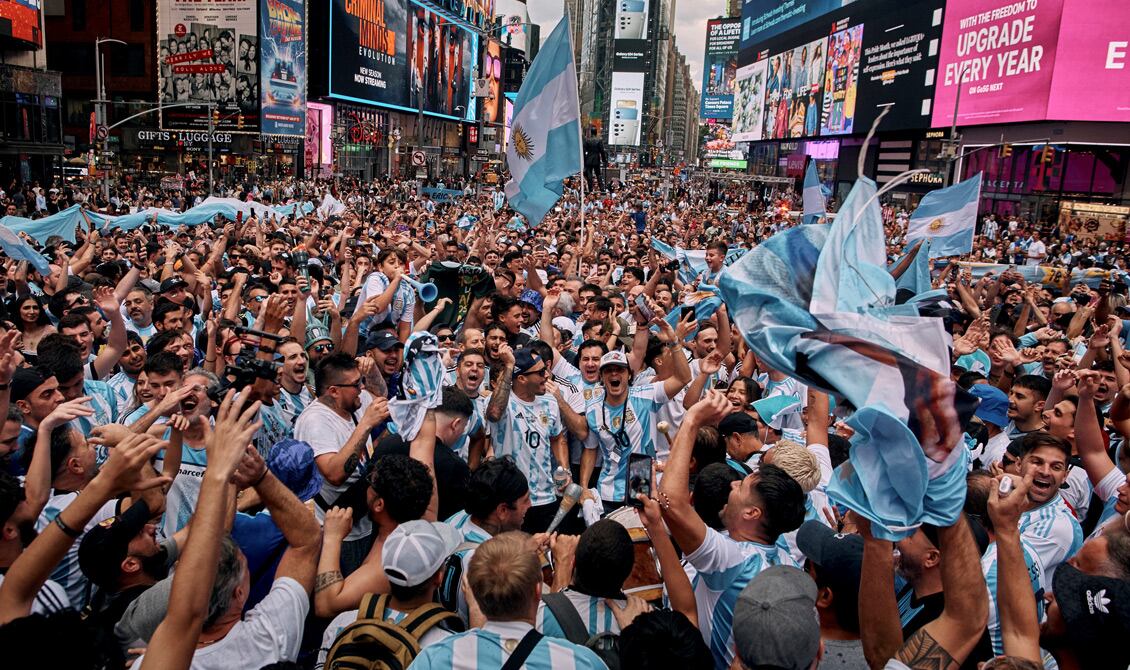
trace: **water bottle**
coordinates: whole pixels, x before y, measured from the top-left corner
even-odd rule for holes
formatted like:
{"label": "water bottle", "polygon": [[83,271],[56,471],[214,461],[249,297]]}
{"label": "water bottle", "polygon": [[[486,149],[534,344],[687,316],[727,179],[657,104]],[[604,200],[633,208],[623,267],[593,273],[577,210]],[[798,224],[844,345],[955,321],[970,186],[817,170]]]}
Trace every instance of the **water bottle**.
{"label": "water bottle", "polygon": [[554,471],[553,476],[554,485],[558,493],[561,494],[571,481],[571,476],[568,470],[562,466],[558,466]]}

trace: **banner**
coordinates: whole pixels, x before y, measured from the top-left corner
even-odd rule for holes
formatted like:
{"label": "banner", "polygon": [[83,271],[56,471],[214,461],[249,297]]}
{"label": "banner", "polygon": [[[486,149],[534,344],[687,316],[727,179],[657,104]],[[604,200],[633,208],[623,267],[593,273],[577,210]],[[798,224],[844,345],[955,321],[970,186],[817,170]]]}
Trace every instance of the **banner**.
{"label": "banner", "polygon": [[737,59],[741,25],[740,18],[711,20],[707,22],[707,32],[704,64],[702,98],[700,114],[701,118],[728,119],[733,115],[733,98],[737,67]]}
{"label": "banner", "polygon": [[217,112],[213,119],[213,129],[218,130],[256,132],[259,128],[259,70],[260,66],[257,16],[258,0],[163,0],[159,3],[158,22],[158,96],[161,104],[194,103],[200,104],[161,110],[161,128],[198,130],[208,128],[208,103],[214,104]]}
{"label": "banner", "polygon": [[1127,223],[1130,219],[1130,207],[1083,202],[1063,201],[1060,205],[1059,221],[1060,229],[1064,234],[1070,234],[1082,239],[1097,239],[1115,242],[1124,241]]}
{"label": "banner", "polygon": [[306,86],[305,16],[305,0],[262,0],[260,11],[260,52],[262,133],[301,136],[305,133]]}

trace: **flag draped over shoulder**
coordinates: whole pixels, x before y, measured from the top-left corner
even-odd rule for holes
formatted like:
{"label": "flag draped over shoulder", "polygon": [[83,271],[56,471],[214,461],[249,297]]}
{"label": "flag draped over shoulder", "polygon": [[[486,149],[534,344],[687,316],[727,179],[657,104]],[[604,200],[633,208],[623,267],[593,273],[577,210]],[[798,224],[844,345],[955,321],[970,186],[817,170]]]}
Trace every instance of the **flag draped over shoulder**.
{"label": "flag draped over shoulder", "polygon": [[823,189],[816,171],[815,161],[810,160],[805,174],[802,193],[803,203],[803,224],[813,224],[826,214]]}
{"label": "flag draped over shoulder", "polygon": [[581,171],[581,140],[577,81],[568,15],[566,14],[543,44],[524,79],[514,106],[511,139],[506,151],[508,167],[513,178],[505,184],[505,193],[511,207],[525,216],[531,226],[539,224],[562,195],[564,179]]}
{"label": "flag draped over shoulder", "polygon": [[[957,518],[964,492],[964,469],[959,462],[968,451],[956,448],[944,464],[927,460],[916,435],[918,428],[913,407],[927,399],[934,379],[949,374],[949,357],[942,319],[919,317],[912,307],[894,305],[895,282],[887,271],[882,222],[874,181],[859,179],[830,226],[801,226],[778,233],[726,269],[718,280],[722,298],[748,344],[766,364],[813,387],[844,398],[858,409],[848,423],[855,431],[849,461],[838,468],[827,490],[830,497],[872,520],[876,534],[897,541],[922,522],[949,524]],[[975,402],[959,391],[959,414],[971,415]]]}
{"label": "flag draped over shoulder", "polygon": [[970,253],[973,247],[973,241],[982,177],[982,173],[978,173],[972,177],[950,187],[932,191],[924,196],[909,220],[907,236],[908,241],[926,238],[931,240],[931,257],[959,255]]}

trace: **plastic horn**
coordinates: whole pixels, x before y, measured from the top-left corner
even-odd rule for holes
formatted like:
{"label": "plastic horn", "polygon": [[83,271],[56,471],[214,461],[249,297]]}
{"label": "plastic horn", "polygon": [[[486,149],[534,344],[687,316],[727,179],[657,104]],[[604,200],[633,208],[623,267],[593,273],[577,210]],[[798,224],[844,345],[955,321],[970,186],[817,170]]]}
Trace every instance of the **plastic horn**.
{"label": "plastic horn", "polygon": [[438,289],[434,283],[421,283],[409,277],[402,275],[401,279],[416,289],[421,300],[426,303],[434,302],[438,296]]}

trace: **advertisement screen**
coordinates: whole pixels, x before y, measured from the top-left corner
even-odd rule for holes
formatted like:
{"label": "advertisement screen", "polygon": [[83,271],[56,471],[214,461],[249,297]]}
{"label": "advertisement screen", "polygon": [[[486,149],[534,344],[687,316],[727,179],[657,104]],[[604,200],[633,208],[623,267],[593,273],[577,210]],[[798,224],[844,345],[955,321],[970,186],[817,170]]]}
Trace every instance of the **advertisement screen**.
{"label": "advertisement screen", "polygon": [[42,33],[40,26],[41,18],[41,0],[0,0],[0,39],[10,39],[25,43],[30,46],[39,47],[43,46]]}
{"label": "advertisement screen", "polygon": [[[827,104],[825,89],[834,84],[849,83],[847,68],[857,62],[844,57],[841,70],[837,70],[837,76],[843,75],[843,81],[833,79],[831,71],[825,76],[825,55],[829,50],[830,38],[821,38],[772,56],[768,60],[762,139],[798,138],[815,135],[821,129],[822,109],[825,119],[844,107]],[[854,94],[850,100],[854,105]]]}
{"label": "advertisement screen", "polygon": [[859,25],[833,34],[828,40],[828,61],[825,70],[825,96],[820,131],[820,135],[832,135],[849,134],[853,131],[858,88],[859,65],[862,49],[863,26]]}
{"label": "advertisement screen", "polygon": [[650,0],[614,0],[616,10],[614,20],[614,40],[642,40],[647,39],[647,29],[649,6]]}
{"label": "advertisement screen", "polygon": [[744,0],[741,17],[742,24],[740,49],[744,50],[750,47],[756,47],[758,44],[854,2],[854,0]]}
{"label": "advertisement screen", "polygon": [[305,133],[304,112],[306,105],[305,4],[304,0],[263,0],[260,9],[260,21],[261,129],[262,133],[301,136]]}
{"label": "advertisement screen", "polygon": [[476,119],[475,109],[471,95],[471,80],[477,57],[477,36],[436,14],[412,3],[409,7],[407,46],[410,79],[408,93],[408,106],[414,109],[422,106],[424,111],[439,115],[469,120]]}
{"label": "advertisement screen", "polygon": [[644,122],[643,107],[645,73],[623,72],[613,72],[611,84],[609,124],[610,123],[608,145],[620,145],[639,146],[643,122]]}
{"label": "advertisement screen", "polygon": [[732,127],[734,140],[739,141],[761,141],[764,128],[764,116],[765,82],[768,60],[763,59],[757,62],[738,69],[735,86]]}
{"label": "advertisement screen", "polygon": [[724,121],[710,120],[701,124],[699,157],[703,159],[725,158],[730,159],[745,159],[744,153],[738,149],[732,134],[731,124]]}
{"label": "advertisement screen", "polygon": [[406,38],[408,11],[407,0],[375,0],[371,2],[356,2],[352,0],[332,0],[330,4],[329,75],[329,96],[339,98],[407,109],[409,88],[407,42]]}
{"label": "advertisement screen", "polygon": [[650,43],[646,40],[614,40],[614,55],[613,70],[628,72],[647,72],[650,68],[647,57],[650,52]]}
{"label": "advertisement screen", "polygon": [[501,49],[501,45],[498,41],[490,40],[483,51],[483,63],[480,77],[487,79],[489,95],[482,99],[483,121],[488,124],[500,122],[500,114],[502,102],[502,93],[501,82],[503,67]]}
{"label": "advertisement screen", "polygon": [[[976,0],[949,0],[946,9],[932,119],[934,127],[949,126],[953,120],[955,99],[959,85],[962,90],[957,116],[957,125],[992,124],[1045,119],[1064,0],[1030,0],[1015,2]],[[1069,76],[1080,77],[1083,73],[1072,71]]]}
{"label": "advertisement screen", "polygon": [[159,97],[162,104],[183,103],[201,103],[161,111],[161,127],[173,129],[206,129],[208,125],[208,103],[214,104],[219,117],[214,126],[217,131],[257,131],[259,127],[259,74],[257,0],[163,0],[160,7],[158,27]]}
{"label": "advertisement screen", "polygon": [[305,119],[306,123],[305,154],[304,163],[312,174],[321,174],[329,171],[332,161],[332,145],[331,134],[333,123],[333,108],[329,105],[313,102],[308,102],[306,110]]}
{"label": "advertisement screen", "polygon": [[737,67],[738,46],[741,27],[740,19],[708,20],[704,59],[703,92],[700,113],[701,118],[728,119],[733,116],[733,98]]}
{"label": "advertisement screen", "polygon": [[1065,0],[1059,36],[1055,66],[1046,117],[1052,120],[1079,120],[1125,122],[1130,121],[1130,14],[1124,0]]}

